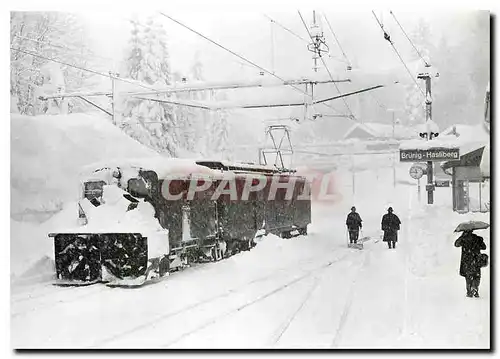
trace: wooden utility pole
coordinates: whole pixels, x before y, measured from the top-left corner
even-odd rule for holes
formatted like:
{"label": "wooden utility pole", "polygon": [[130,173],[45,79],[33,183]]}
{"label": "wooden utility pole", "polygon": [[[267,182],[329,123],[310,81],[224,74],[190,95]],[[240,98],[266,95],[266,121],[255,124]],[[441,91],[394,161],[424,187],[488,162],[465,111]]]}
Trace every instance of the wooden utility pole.
{"label": "wooden utility pole", "polygon": [[[425,80],[426,90],[425,102],[426,106],[426,122],[432,120],[432,105],[431,82],[431,75],[427,72],[425,73],[421,73],[416,78]],[[433,161],[427,161],[427,184],[426,188],[428,196],[428,204],[433,204],[433,200],[434,198],[433,193],[434,189],[433,184]],[[427,135],[427,139],[428,141],[432,139],[430,131]]]}
{"label": "wooden utility pole", "polygon": [[111,107],[112,121],[113,125],[116,125],[115,102],[117,99],[116,98],[116,91],[115,84],[116,78],[120,75],[116,72],[109,71],[109,75],[111,78]]}
{"label": "wooden utility pole", "polygon": [[[318,57],[314,56],[314,70],[316,73],[318,69],[317,64],[317,58]],[[316,19],[315,12],[313,9],[313,27],[316,27]]]}

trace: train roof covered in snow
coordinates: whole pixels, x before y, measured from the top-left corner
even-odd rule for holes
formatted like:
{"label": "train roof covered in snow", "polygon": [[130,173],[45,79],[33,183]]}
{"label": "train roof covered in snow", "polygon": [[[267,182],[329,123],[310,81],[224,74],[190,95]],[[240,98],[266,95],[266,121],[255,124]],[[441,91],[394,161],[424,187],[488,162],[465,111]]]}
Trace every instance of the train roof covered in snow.
{"label": "train roof covered in snow", "polygon": [[[96,162],[82,167],[81,178],[85,180],[102,180],[101,172],[105,169],[120,169],[121,172],[128,172],[132,171],[136,173],[140,170],[145,171],[153,171],[161,178],[167,176],[190,177],[203,176],[207,176],[214,179],[226,179],[234,177],[236,175],[248,175],[254,174],[267,175],[282,174],[289,175],[295,173],[295,170],[286,169],[282,171],[276,167],[251,163],[243,163],[215,160],[199,159],[188,159],[168,158],[159,156],[150,158],[118,158],[110,160]],[[128,175],[129,179],[135,175]]]}

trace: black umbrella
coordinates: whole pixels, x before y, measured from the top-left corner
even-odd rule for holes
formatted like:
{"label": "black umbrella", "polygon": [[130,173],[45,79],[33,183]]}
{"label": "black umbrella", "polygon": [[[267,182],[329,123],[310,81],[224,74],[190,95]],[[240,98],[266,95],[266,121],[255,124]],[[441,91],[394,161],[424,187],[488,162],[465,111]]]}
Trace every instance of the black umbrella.
{"label": "black umbrella", "polygon": [[469,230],[473,230],[484,229],[489,228],[490,224],[480,221],[470,221],[466,222],[460,223],[454,231],[455,232],[459,232]]}

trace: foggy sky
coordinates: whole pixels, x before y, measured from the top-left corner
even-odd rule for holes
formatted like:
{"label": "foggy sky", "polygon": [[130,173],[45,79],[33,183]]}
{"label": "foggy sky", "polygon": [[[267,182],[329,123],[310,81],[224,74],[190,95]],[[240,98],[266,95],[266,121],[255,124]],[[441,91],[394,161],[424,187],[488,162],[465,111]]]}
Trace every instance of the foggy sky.
{"label": "foggy sky", "polygon": [[[271,29],[271,23],[264,13],[305,39],[308,35],[295,8],[291,8],[278,12],[217,11],[207,12],[177,12],[166,9],[162,11],[217,42],[269,70],[273,70],[272,48],[274,55],[274,71],[281,76],[306,76],[312,72],[313,62],[304,42],[276,25]],[[317,14],[325,13],[349,60],[365,71],[385,70],[402,66],[392,48],[383,38],[383,34],[370,11],[344,12],[316,9]],[[242,66],[243,61],[228,53],[166,18],[156,13],[167,32],[169,40],[170,61],[173,71],[188,72],[197,50],[204,65],[204,72],[207,79],[222,80],[232,79],[236,76],[243,77],[256,77],[259,71],[248,64]],[[134,13],[124,11],[109,13],[82,13],[90,32],[96,51],[100,55],[113,59],[118,63],[122,59],[130,33],[129,19],[133,18]],[[420,17],[429,23],[436,45],[443,35],[452,44],[460,41],[462,35],[460,28],[464,26],[464,12],[408,12],[393,10],[408,34],[414,28]],[[406,56],[411,55],[413,50],[388,11],[376,11],[376,15],[380,18],[400,52]],[[323,31],[333,57],[343,57],[327,25],[323,23]],[[344,62],[329,59],[327,65],[331,71],[340,72],[346,71]],[[312,21],[312,10],[301,10],[302,15],[308,24]],[[151,12],[136,14],[143,20]],[[272,42],[271,30],[275,38]]]}

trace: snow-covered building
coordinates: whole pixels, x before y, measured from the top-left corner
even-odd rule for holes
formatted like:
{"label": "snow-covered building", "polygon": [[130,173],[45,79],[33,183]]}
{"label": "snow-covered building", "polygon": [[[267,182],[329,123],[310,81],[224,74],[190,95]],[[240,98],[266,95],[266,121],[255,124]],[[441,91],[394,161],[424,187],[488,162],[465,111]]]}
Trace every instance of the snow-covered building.
{"label": "snow-covered building", "polygon": [[475,136],[479,139],[483,139],[489,136],[485,131],[483,126],[459,124],[455,124],[451,126],[440,132],[440,136],[445,136],[452,135],[458,137],[464,136],[467,138],[471,138]]}
{"label": "snow-covered building", "polygon": [[393,124],[395,125],[370,122],[372,123],[356,123],[344,134],[343,139],[393,139],[397,140],[414,138],[418,135],[416,129],[398,124]]}

